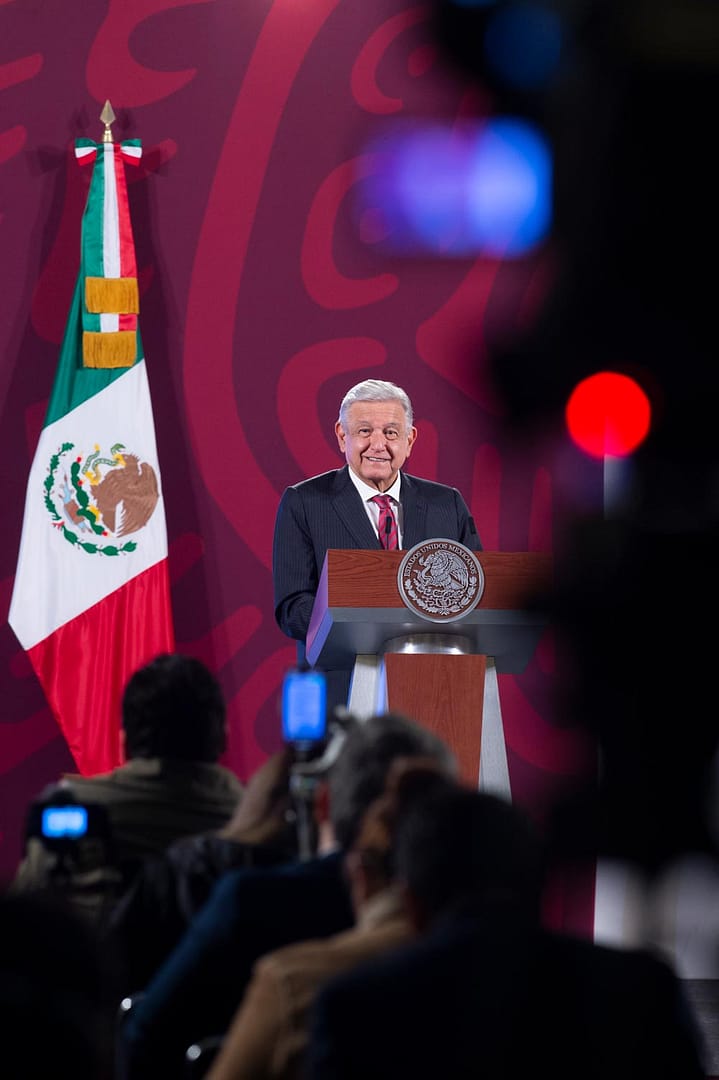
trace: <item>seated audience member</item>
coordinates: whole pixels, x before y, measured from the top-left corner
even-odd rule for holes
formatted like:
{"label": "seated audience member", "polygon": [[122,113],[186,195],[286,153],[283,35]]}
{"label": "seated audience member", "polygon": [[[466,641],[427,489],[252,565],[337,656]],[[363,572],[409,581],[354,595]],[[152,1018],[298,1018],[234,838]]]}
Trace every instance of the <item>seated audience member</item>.
{"label": "seated audience member", "polygon": [[457,770],[453,755],[440,739],[402,716],[387,713],[354,725],[345,739],[324,783],[318,787],[316,805],[319,822],[319,853],[312,858],[272,868],[243,868],[226,872],[172,954],[155,975],[123,1024],[118,1057],[119,1076],[129,1080],[179,1074],[187,1046],[210,1036],[224,1034],[244,994],[256,960],[269,951],[294,942],[333,935],[353,926],[354,917],[343,871],[343,853],[351,848],[367,807],[383,792],[389,767],[399,757],[431,757],[449,771]]}
{"label": "seated audience member", "polygon": [[355,917],[355,926],[339,935],[295,944],[269,953],[257,962],[247,991],[208,1076],[209,1080],[230,1080],[236,1076],[251,1080],[292,1080],[301,1076],[309,1010],[319,987],[328,978],[409,939],[413,932],[399,891],[392,879],[392,844],[395,821],[409,799],[422,796],[428,784],[450,782],[434,762],[424,763],[422,759],[400,761],[403,770],[387,793],[371,804],[363,819],[359,832],[344,861]]}
{"label": "seated audience member", "polygon": [[396,876],[404,887],[418,938],[390,954],[329,980],[316,999],[308,1055],[307,1080],[411,1077],[420,1080],[445,1076],[457,1080],[480,1076],[485,1080],[522,1080],[539,1074],[562,1080],[700,1080],[704,1076],[698,1032],[679,980],[666,962],[647,952],[618,950],[544,930],[539,919],[544,869],[540,845],[523,813],[507,801],[475,791],[446,787],[411,805],[398,823],[395,839]]}
{"label": "seated audience member", "polygon": [[289,774],[294,752],[288,745],[269,758],[251,777],[232,819],[219,830],[184,837],[174,842],[161,854],[145,859],[126,895],[121,898],[110,917],[109,931],[123,960],[123,984],[125,993],[132,994],[142,989],[178,942],[194,916],[205,902],[218,878],[227,870],[241,866],[268,866],[290,861],[297,853],[295,825],[287,817],[290,806]]}
{"label": "seated audience member", "polygon": [[143,857],[160,852],[179,837],[221,827],[233,815],[244,789],[235,775],[217,762],[226,747],[226,714],[222,689],[214,676],[200,660],[177,654],[162,654],[134,673],[127,683],[122,700],[122,733],[126,762],[110,772],[93,776],[67,775],[43,792],[39,801],[43,805],[64,800],[99,808],[108,823],[103,846],[79,842],[60,850],[37,835],[27,836],[26,852],[11,887],[15,891],[61,891],[69,901],[99,922],[104,922],[113,904],[137,871]]}
{"label": "seated audience member", "polygon": [[50,1077],[56,1080],[111,1080],[112,1074],[116,1005],[114,955],[101,945],[89,924],[57,899],[35,895],[12,895],[7,892],[0,894],[0,1074],[10,1080]]}

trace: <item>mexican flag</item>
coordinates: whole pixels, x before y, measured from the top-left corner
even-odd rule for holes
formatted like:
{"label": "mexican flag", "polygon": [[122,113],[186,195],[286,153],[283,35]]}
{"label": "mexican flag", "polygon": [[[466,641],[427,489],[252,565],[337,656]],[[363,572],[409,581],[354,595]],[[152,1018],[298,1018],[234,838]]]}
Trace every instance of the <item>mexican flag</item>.
{"label": "mexican flag", "polygon": [[141,152],[139,141],[112,143],[107,120],[104,143],[77,140],[76,156],[93,169],[81,230],[81,263],[44,424],[29,475],[18,562],[9,616],[10,625],[28,655],[81,774],[107,771],[122,762],[119,705],[128,676],[158,653],[174,650],[167,558],[167,535],[149,386],[138,322],[138,287],[124,163],[138,164]]}

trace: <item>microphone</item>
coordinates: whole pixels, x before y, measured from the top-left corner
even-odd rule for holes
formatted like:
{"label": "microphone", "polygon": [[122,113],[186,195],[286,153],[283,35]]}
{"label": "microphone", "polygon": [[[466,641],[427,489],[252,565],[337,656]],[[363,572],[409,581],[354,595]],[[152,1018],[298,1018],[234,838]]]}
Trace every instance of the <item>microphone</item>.
{"label": "microphone", "polygon": [[384,528],[385,536],[388,540],[392,529],[392,518],[388,515],[385,520],[385,524]]}

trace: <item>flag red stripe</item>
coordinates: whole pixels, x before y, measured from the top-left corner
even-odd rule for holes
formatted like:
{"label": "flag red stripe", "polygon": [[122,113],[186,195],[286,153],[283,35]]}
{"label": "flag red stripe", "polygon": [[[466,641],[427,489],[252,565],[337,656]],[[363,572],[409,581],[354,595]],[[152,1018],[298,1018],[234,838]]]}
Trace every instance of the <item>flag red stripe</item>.
{"label": "flag red stripe", "polygon": [[[158,653],[174,650],[167,560],[163,559],[28,650],[28,655],[80,772],[86,775],[106,771],[121,763],[120,734],[120,705],[123,688],[131,674]],[[83,670],[93,673],[89,679],[82,674]]]}
{"label": "flag red stripe", "polygon": [[114,167],[118,205],[119,250],[120,260],[120,277],[137,277],[135,249],[130,216],[126,179],[120,145],[115,143],[113,161]]}

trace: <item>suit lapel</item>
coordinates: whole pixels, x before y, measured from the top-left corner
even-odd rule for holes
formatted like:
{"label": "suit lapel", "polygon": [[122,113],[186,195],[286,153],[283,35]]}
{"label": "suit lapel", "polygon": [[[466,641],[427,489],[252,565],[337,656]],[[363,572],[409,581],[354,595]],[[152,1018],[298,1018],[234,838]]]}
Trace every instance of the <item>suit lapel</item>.
{"label": "suit lapel", "polygon": [[422,540],[428,539],[426,532],[427,504],[425,499],[419,495],[411,477],[403,473],[400,494],[403,517],[403,526],[402,547],[406,551]]}
{"label": "suit lapel", "polygon": [[353,536],[359,548],[364,549],[369,549],[381,546],[369,520],[368,516],[357,491],[348,474],[348,465],[337,471],[332,499],[334,508],[345,526]]}

